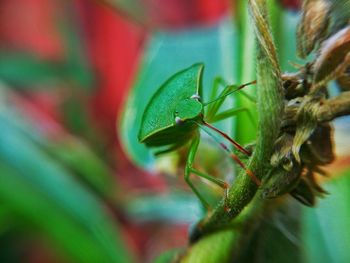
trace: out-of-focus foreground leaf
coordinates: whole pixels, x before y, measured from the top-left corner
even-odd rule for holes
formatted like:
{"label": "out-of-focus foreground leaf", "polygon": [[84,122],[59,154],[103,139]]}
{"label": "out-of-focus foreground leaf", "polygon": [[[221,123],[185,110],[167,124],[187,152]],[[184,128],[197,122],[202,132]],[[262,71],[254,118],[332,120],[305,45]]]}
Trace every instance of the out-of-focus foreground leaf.
{"label": "out-of-focus foreground leaf", "polygon": [[85,180],[91,187],[104,197],[111,198],[113,199],[116,195],[116,188],[112,178],[111,177],[111,172],[104,162],[100,159],[82,142],[73,137],[69,137],[57,143],[48,143],[44,147],[48,150],[52,157],[60,161],[68,168]]}
{"label": "out-of-focus foreground leaf", "polygon": [[67,170],[48,155],[20,130],[16,126],[14,122],[19,120],[7,117],[7,110],[1,108],[0,119],[0,199],[3,206],[9,211],[15,215],[17,219],[36,228],[43,234],[58,248],[64,253],[72,258],[72,262],[133,262],[122,242],[117,227],[104,209],[102,202],[80,184]]}
{"label": "out-of-focus foreground leaf", "polygon": [[[35,104],[32,103],[18,93],[7,90],[8,86],[4,85],[3,96],[5,104],[7,94],[14,99],[15,104],[23,107],[27,110],[19,109],[12,107],[6,111],[6,118],[15,128],[19,132],[46,153],[58,163],[62,164],[65,168],[79,177],[89,185],[94,190],[104,197],[113,199],[117,193],[117,185],[111,176],[112,172],[108,166],[89,146],[84,140],[72,135],[63,129],[60,123],[40,111]],[[33,115],[40,120],[40,128],[34,126],[29,121],[25,119],[27,115],[31,117],[31,121]],[[14,104],[11,100],[8,105]],[[50,139],[50,136],[54,136],[55,139]]]}

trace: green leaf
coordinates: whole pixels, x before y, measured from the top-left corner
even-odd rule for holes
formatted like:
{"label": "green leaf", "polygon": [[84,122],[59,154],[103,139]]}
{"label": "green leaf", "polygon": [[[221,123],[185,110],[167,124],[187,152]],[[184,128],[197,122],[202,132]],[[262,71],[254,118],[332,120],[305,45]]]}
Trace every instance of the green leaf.
{"label": "green leaf", "polygon": [[[239,83],[245,83],[256,79],[255,64],[256,58],[256,41],[254,37],[253,38],[254,32],[253,24],[249,21],[248,6],[248,0],[241,0],[237,1],[236,18],[235,22],[238,28],[238,33],[236,49],[237,57],[236,63],[238,66],[233,74],[236,74]],[[234,129],[236,133],[237,139],[242,145],[252,142],[256,137],[256,128],[255,123],[257,123],[256,105],[250,100],[243,96],[237,96],[237,107],[245,108],[252,112],[253,120],[251,120],[247,114],[243,114],[237,115],[237,120],[234,124]],[[247,89],[247,93],[253,97],[256,97],[256,88],[252,87],[252,88]]]}

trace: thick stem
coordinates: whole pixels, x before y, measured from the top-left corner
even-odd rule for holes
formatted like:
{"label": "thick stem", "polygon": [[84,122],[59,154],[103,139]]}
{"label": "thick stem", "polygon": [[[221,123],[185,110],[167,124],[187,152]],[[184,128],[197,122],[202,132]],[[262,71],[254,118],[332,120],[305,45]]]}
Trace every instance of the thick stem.
{"label": "thick stem", "polygon": [[[258,128],[258,134],[255,150],[247,168],[255,173],[258,178],[262,179],[266,173],[266,165],[269,161],[273,148],[274,143],[277,138],[279,132],[283,107],[283,97],[281,75],[275,49],[266,19],[266,5],[265,0],[249,0],[251,16],[255,26],[256,37],[258,41],[257,56],[257,81],[258,85],[257,92],[258,99],[257,103],[259,123]],[[204,235],[214,231],[230,223],[245,207],[253,198],[258,188],[256,184],[242,171],[238,176],[229,191],[227,202],[229,209],[228,213],[224,208],[224,201],[220,202],[213,212],[200,222],[192,233],[191,240],[196,241]]]}

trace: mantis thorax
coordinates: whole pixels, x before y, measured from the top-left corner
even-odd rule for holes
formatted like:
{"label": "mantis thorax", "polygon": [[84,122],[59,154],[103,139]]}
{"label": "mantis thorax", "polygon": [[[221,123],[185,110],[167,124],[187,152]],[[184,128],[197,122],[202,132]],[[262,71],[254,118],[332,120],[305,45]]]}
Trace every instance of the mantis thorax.
{"label": "mantis thorax", "polygon": [[176,106],[175,112],[174,114],[176,123],[183,122],[187,120],[191,120],[197,118],[202,114],[203,106],[201,102],[199,102],[197,98],[186,98],[188,99],[181,100]]}

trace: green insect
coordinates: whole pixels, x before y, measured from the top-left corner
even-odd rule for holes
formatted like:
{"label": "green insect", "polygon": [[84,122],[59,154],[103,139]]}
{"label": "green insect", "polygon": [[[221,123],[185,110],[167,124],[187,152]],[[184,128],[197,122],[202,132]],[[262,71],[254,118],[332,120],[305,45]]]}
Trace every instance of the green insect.
{"label": "green insect", "polygon": [[[209,124],[209,122],[213,122],[225,119],[236,114],[244,109],[232,109],[217,113],[224,100],[228,95],[243,88],[248,85],[255,84],[255,81],[239,86],[227,86],[218,96],[218,88],[222,82],[219,78],[214,85],[211,96],[212,100],[206,103],[201,102],[202,94],[202,78],[204,65],[198,63],[177,73],[170,78],[158,89],[149,102],[144,112],[138,138],[140,142],[144,143],[148,147],[162,147],[162,150],[155,154],[161,154],[170,152],[176,150],[187,143],[191,141],[185,168],[185,180],[202,203],[204,207],[209,208],[208,204],[202,196],[194,186],[190,180],[190,175],[195,174],[212,182],[224,189],[226,198],[227,194],[228,184],[224,181],[199,171],[193,167],[193,164],[200,140],[199,127],[207,133],[229,154],[231,158],[241,166],[257,185],[260,185],[260,181],[255,176],[225,144],[218,142],[216,138],[209,130],[209,129],[220,135],[233,144],[238,150],[247,155],[251,154],[226,134]],[[204,115],[204,108],[208,106],[205,116]]]}

